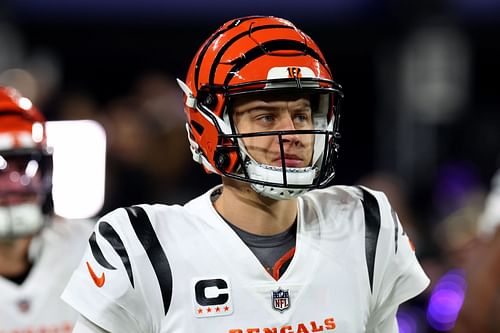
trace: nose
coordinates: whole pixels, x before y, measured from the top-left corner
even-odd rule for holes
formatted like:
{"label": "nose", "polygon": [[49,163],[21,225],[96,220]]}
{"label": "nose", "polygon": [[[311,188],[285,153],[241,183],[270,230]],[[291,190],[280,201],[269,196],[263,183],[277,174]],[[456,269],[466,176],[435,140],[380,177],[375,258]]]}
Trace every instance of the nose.
{"label": "nose", "polygon": [[[281,120],[279,130],[284,131],[291,131],[296,130],[295,124],[292,118],[292,116],[289,112],[285,112]],[[282,136],[284,142],[290,143],[294,143],[299,141],[299,136],[296,134],[288,134]]]}

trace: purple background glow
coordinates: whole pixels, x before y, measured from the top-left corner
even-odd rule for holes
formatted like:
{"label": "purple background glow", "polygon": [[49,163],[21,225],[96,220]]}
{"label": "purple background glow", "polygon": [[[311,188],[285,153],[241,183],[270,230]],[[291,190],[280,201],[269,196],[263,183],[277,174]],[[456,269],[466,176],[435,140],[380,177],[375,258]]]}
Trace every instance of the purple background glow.
{"label": "purple background glow", "polygon": [[441,331],[447,331],[454,327],[458,315],[463,303],[466,287],[465,275],[463,271],[459,270],[451,270],[441,278],[434,289],[430,298],[427,310],[427,319],[430,325],[434,328]]}

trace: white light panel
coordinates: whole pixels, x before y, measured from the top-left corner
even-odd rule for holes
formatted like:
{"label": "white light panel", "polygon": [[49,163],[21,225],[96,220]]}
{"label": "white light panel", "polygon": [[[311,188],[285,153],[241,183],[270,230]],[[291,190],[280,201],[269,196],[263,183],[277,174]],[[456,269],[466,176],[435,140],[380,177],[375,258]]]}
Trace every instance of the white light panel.
{"label": "white light panel", "polygon": [[106,135],[104,129],[98,122],[90,120],[79,120],[75,121],[49,121],[46,125],[48,145],[53,147],[54,172],[53,177],[53,189],[54,209],[56,214],[63,217],[74,219],[94,217],[100,210],[104,203],[105,177]]}

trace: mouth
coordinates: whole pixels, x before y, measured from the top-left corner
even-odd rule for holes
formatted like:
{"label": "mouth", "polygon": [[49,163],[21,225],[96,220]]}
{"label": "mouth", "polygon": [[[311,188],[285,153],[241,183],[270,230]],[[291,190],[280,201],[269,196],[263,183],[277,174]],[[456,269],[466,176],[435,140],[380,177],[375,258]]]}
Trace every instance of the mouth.
{"label": "mouth", "polygon": [[[300,156],[292,154],[285,154],[284,158],[285,166],[287,167],[296,168],[305,167],[304,162],[304,161]],[[281,156],[273,160],[273,164],[277,166],[282,167],[282,161]]]}

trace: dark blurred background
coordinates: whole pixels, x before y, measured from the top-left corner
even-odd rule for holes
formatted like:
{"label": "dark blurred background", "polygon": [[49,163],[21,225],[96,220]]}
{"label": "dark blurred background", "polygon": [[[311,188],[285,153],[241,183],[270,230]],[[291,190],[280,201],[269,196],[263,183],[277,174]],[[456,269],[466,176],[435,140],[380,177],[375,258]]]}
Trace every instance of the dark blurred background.
{"label": "dark blurred background", "polygon": [[[191,161],[184,129],[181,95],[175,84],[175,77],[183,78],[193,56],[202,42],[227,19],[249,15],[274,15],[289,19],[305,31],[319,44],[331,66],[336,80],[343,86],[341,157],[337,169],[336,184],[362,183],[385,191],[417,246],[417,251],[433,281],[433,287],[454,267],[466,267],[468,249],[478,230],[486,196],[490,191],[492,177],[500,164],[500,95],[498,91],[500,72],[500,0],[425,0],[419,1],[371,0],[245,1],[223,0],[216,1],[186,0],[181,2],[154,0],[4,0],[0,5],[0,82],[15,85],[37,103],[51,120],[94,119],[102,123],[109,136],[105,212],[120,206],[143,202],[182,203],[219,182],[218,176],[205,177],[202,169]],[[432,316],[430,290],[424,299],[400,315],[402,332],[448,331],[454,324],[453,302],[445,297],[444,303],[451,304],[451,317],[437,319]]]}

